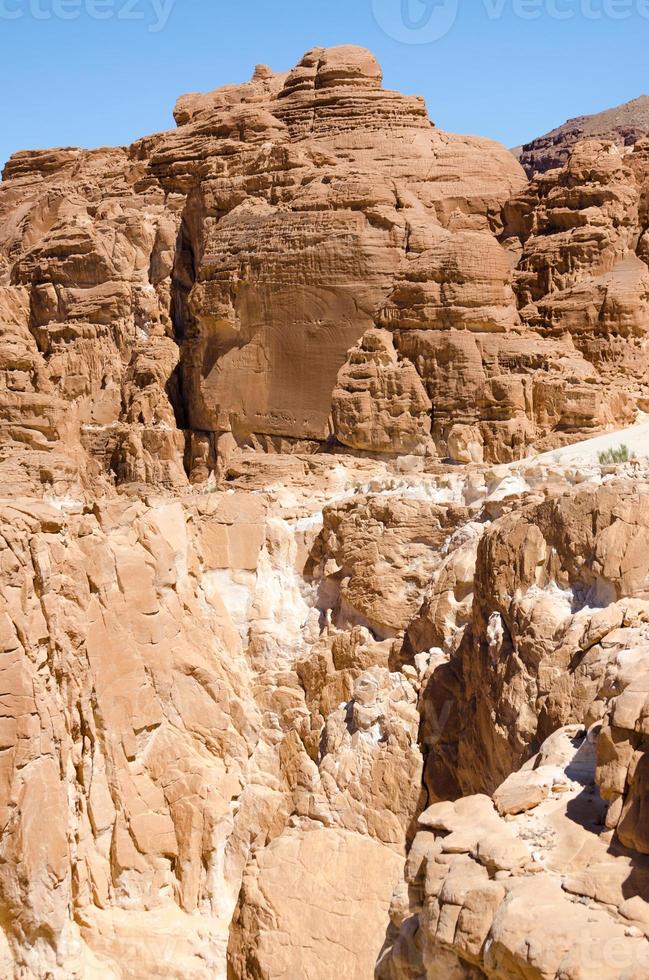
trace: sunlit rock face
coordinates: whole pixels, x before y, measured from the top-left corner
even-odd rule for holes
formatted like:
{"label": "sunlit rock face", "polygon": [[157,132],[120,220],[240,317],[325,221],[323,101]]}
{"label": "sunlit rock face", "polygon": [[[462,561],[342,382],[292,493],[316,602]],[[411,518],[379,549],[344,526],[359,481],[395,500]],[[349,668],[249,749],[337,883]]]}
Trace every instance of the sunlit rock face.
{"label": "sunlit rock face", "polygon": [[232,980],[481,978],[612,978],[649,976],[649,853],[646,756],[649,629],[649,428],[637,414],[646,404],[648,145],[624,152],[607,140],[575,143],[562,166],[528,181],[512,154],[491,141],[437,131],[421,99],[384,90],[377,60],[365,49],[346,47],[310,50],[287,75],[258,65],[250,82],[179,99],[175,129],[118,149],[32,151],[12,156],[0,187],[0,844],[0,975],[22,980],[165,977]]}
{"label": "sunlit rock face", "polygon": [[175,131],[144,138],[126,149],[25,151],[10,158],[0,190],[3,351],[3,469],[26,489],[44,482],[79,486],[87,479],[178,488],[209,479],[229,446],[345,448],[392,457],[411,454],[477,462],[508,462],[537,447],[551,448],[632,419],[638,406],[646,405],[647,254],[647,146],[640,140],[629,154],[602,140],[574,144],[565,166],[527,181],[517,161],[495,142],[440,132],[429,119],[423,100],[382,89],[380,68],[369,51],[352,47],[311,50],[289,74],[277,75],[259,65],[250,82],[178,100]]}
{"label": "sunlit rock face", "polygon": [[[438,296],[425,313],[426,325],[436,330],[473,320],[476,328],[504,329],[518,323],[507,258],[494,237],[501,229],[501,205],[525,181],[517,163],[490,141],[441,134],[429,120],[422,100],[381,89],[381,71],[371,54],[358,48],[345,48],[312,50],[288,76],[268,79],[263,73],[233,94],[217,92],[194,103],[181,100],[180,129],[153,154],[150,167],[167,188],[193,182],[183,220],[186,333],[182,352],[184,385],[189,394],[191,427],[232,433],[240,441],[255,435],[324,441],[333,435],[350,448],[397,453],[426,448],[426,427],[418,418],[431,412],[424,391],[419,391],[412,363],[396,346],[391,378],[378,377],[368,390],[391,400],[391,386],[406,386],[402,404],[384,409],[396,420],[382,436],[366,404],[340,406],[341,390],[349,387],[348,351],[384,319],[392,332],[397,319],[382,308],[393,305],[396,286],[412,267],[415,278],[448,278],[445,264],[454,267],[456,276],[485,278],[484,296],[478,300],[483,281],[454,295]],[[180,154],[184,175],[177,173]]]}

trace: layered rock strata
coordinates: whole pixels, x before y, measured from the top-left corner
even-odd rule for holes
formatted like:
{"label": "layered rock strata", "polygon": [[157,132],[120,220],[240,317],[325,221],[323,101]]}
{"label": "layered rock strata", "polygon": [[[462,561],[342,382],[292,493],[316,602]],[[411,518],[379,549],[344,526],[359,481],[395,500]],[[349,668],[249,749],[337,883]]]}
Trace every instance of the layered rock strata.
{"label": "layered rock strata", "polygon": [[441,133],[429,120],[422,100],[382,89],[380,68],[368,51],[346,47],[312,50],[289,75],[275,75],[261,65],[247,84],[179,99],[176,130],[143,139],[125,149],[25,151],[10,158],[0,190],[3,348],[3,469],[26,490],[45,482],[71,485],[152,483],[178,489],[208,479],[230,446],[336,448],[395,456],[406,453],[503,462],[629,421],[645,403],[646,237],[646,149],[641,141],[626,157],[612,143],[577,143],[564,169],[526,182],[522,169],[503,148],[487,140]]}
{"label": "layered rock strata", "polygon": [[611,141],[577,143],[565,165],[528,181],[511,154],[488,140],[440,133],[421,100],[382,89],[380,68],[369,51],[344,47],[311,50],[288,75],[258,66],[250,82],[178,100],[175,131],[147,137],[124,149],[26,151],[11,157],[0,190],[0,807],[0,975],[19,978],[225,978],[229,980],[477,978],[640,978],[649,974],[646,804],[649,488],[645,424],[593,442],[580,440],[633,422],[646,404],[648,166],[645,142],[625,154]]}

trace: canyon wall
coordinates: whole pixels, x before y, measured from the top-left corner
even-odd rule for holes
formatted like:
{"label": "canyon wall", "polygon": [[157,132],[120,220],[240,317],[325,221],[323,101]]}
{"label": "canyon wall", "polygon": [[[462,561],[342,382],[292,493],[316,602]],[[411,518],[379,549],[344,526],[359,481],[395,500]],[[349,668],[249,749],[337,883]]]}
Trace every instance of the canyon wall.
{"label": "canyon wall", "polygon": [[649,143],[575,142],[562,165],[529,179],[511,153],[492,141],[438,131],[420,98],[384,90],[377,60],[362,48],[314,48],[286,75],[258,65],[250,82],[178,100],[175,129],[117,149],[18,152],[6,165],[0,187],[0,733],[0,972],[6,977],[227,978],[231,980],[606,977],[649,977],[645,741],[649,628],[649,469],[643,459],[599,460],[597,437],[640,421],[649,402]]}

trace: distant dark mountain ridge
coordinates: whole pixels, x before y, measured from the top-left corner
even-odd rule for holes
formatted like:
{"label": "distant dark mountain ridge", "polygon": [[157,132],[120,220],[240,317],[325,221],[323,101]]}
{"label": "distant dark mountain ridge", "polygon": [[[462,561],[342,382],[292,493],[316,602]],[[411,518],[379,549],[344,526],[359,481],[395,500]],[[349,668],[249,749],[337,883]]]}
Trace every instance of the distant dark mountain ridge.
{"label": "distant dark mountain ridge", "polygon": [[611,139],[623,146],[632,146],[643,138],[649,136],[649,95],[643,95],[629,102],[593,115],[579,117],[569,120],[561,126],[512,151],[518,157],[528,176],[562,166],[566,163],[574,144],[584,138],[604,138]]}

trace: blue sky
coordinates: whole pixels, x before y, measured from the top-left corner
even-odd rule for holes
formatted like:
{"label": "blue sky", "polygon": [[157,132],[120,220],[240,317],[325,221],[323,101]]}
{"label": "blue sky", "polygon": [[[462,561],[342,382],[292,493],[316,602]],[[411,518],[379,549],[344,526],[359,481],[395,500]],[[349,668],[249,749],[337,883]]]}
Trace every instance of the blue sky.
{"label": "blue sky", "polygon": [[425,96],[431,117],[443,129],[491,136],[511,146],[542,133],[574,115],[596,111],[649,92],[649,0],[300,0],[0,0],[0,84],[6,110],[0,137],[0,163],[17,149],[63,145],[91,146],[128,143],[139,136],[173,126],[172,109],[177,95],[248,79],[255,63],[266,62],[278,71],[291,67],[310,46],[355,43],[370,47],[382,63],[386,86]]}

